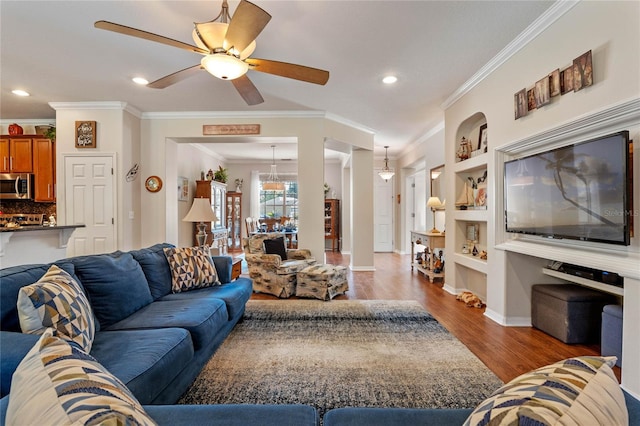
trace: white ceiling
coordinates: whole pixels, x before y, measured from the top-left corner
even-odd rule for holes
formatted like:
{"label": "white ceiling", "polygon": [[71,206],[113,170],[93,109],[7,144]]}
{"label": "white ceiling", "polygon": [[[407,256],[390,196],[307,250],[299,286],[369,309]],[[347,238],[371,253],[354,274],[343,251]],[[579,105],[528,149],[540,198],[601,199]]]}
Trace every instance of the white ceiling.
{"label": "white ceiling", "polygon": [[[193,44],[191,33],[194,23],[210,20],[220,12],[221,1],[24,1],[0,0],[0,119],[55,119],[55,112],[47,102],[123,101],[143,112],[234,111],[321,111],[375,132],[376,155],[384,155],[383,145],[388,145],[391,158],[443,120],[442,103],[552,5],[554,1],[308,1],[253,0],[273,17],[257,40],[257,48],[252,56],[321,68],[331,72],[327,85],[321,86],[252,71],[248,74],[265,99],[264,104],[248,107],[229,82],[219,80],[205,72],[164,89],[153,89],[132,84],[131,77],[143,76],[152,81],[179,70],[199,63],[200,55],[175,48],[94,28],[95,20],[108,20]],[[224,158],[238,161],[245,153],[271,160],[270,141],[261,141],[260,146],[248,145],[239,151],[236,144],[216,144],[215,151]],[[391,73],[400,79],[393,85],[381,84],[382,77]],[[276,158],[291,158],[286,146],[278,144]],[[33,95],[20,99],[9,92],[20,87]],[[229,0],[230,12],[235,11],[238,1]]]}

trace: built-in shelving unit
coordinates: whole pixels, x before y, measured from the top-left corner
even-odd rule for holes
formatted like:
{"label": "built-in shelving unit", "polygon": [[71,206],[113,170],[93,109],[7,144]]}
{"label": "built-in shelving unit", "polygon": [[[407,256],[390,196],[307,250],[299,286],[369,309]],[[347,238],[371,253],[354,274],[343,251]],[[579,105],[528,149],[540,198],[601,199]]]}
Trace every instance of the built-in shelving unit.
{"label": "built-in shelving unit", "polygon": [[[487,120],[483,113],[477,113],[467,119],[459,126],[456,137],[456,146],[453,151],[454,161],[449,162],[453,167],[454,201],[447,209],[447,214],[453,215],[453,247],[448,247],[447,252],[449,256],[447,264],[447,285],[458,292],[464,289],[471,289],[482,298],[486,298],[486,276],[488,269],[488,260],[480,257],[481,252],[487,252],[489,212],[487,207],[491,205],[491,195],[487,190],[489,182],[489,153],[478,150],[480,130],[487,128]],[[475,247],[476,255],[472,255]],[[467,152],[470,146],[471,151]]]}

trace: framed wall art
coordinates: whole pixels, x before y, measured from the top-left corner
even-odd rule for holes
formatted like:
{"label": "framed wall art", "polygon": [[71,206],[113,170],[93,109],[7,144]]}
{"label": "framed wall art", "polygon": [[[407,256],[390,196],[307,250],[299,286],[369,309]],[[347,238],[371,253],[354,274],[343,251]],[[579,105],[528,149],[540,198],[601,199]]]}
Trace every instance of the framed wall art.
{"label": "framed wall art", "polygon": [[482,152],[487,152],[488,146],[488,140],[487,125],[486,123],[482,125],[481,124],[479,131],[479,135],[477,149],[481,151]]}
{"label": "framed wall art", "polygon": [[573,61],[573,88],[575,93],[585,87],[591,86],[593,82],[592,53],[590,50]]}
{"label": "framed wall art", "polygon": [[96,131],[96,121],[75,121],[75,148],[97,148]]}
{"label": "framed wall art", "polygon": [[515,118],[516,120],[526,115],[528,110],[527,107],[527,96],[526,89],[523,89],[514,94],[514,104]]}
{"label": "framed wall art", "polygon": [[549,76],[550,96],[553,97],[557,96],[561,94],[560,71],[559,69],[555,69]]}
{"label": "framed wall art", "polygon": [[185,177],[178,177],[178,201],[188,201],[189,197],[189,179]]}
{"label": "framed wall art", "polygon": [[560,74],[561,94],[563,95],[569,92],[573,92],[573,67],[571,66],[561,71]]}
{"label": "framed wall art", "polygon": [[534,88],[536,103],[536,107],[538,108],[545,105],[549,104],[551,100],[550,97],[550,91],[549,80],[548,76],[537,81]]}

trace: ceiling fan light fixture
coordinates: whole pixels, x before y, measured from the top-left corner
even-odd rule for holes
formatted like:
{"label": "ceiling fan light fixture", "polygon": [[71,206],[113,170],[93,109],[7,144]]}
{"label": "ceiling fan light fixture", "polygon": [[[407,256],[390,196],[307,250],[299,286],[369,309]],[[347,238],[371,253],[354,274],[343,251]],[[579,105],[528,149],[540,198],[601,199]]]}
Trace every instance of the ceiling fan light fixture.
{"label": "ceiling fan light fixture", "polygon": [[254,51],[256,47],[256,43],[254,39],[242,52],[239,52],[231,46],[229,44],[225,39],[229,23],[215,22],[200,23],[196,23],[192,33],[192,37],[197,46],[205,50],[214,51],[217,49],[223,49],[243,60],[250,56]]}
{"label": "ceiling fan light fixture", "polygon": [[378,173],[381,178],[386,182],[390,179],[395,175],[395,172],[391,170],[388,166],[388,147],[390,146],[385,146],[385,157],[384,162],[385,160],[385,165],[383,169]]}
{"label": "ceiling fan light fixture", "polygon": [[242,76],[248,71],[248,64],[233,56],[223,53],[215,53],[203,57],[200,64],[211,74],[218,78],[225,80],[232,80]]}

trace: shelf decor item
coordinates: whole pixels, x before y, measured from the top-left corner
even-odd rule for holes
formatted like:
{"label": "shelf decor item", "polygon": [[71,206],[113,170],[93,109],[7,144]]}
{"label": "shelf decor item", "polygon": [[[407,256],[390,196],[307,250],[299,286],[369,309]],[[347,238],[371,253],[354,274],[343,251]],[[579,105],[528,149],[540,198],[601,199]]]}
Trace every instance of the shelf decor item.
{"label": "shelf decor item", "polygon": [[22,135],[23,133],[23,128],[16,123],[15,123],[8,125],[8,129],[9,135]]}

